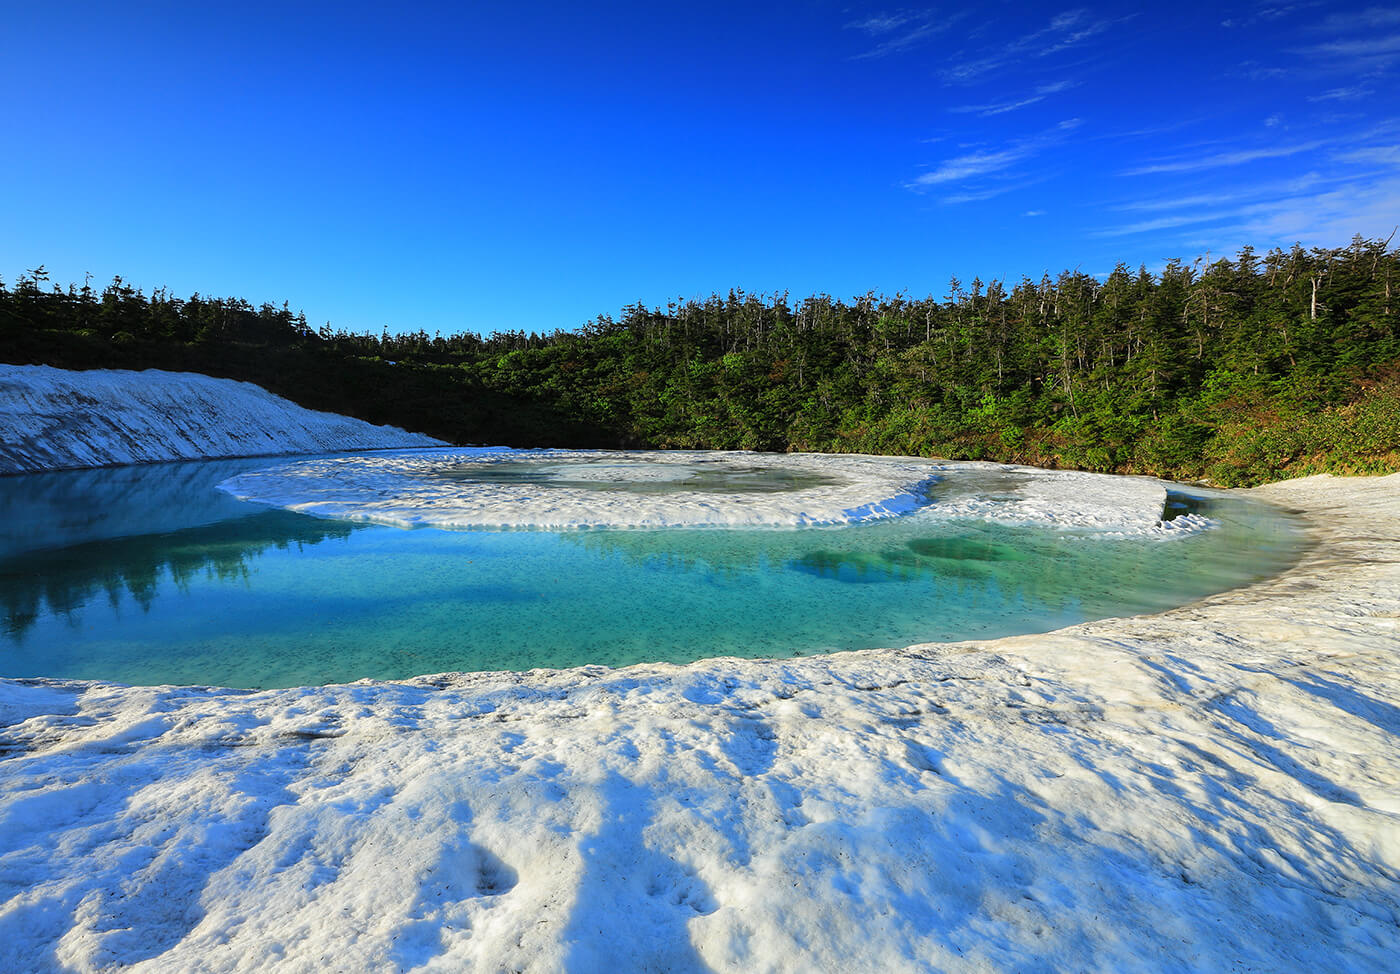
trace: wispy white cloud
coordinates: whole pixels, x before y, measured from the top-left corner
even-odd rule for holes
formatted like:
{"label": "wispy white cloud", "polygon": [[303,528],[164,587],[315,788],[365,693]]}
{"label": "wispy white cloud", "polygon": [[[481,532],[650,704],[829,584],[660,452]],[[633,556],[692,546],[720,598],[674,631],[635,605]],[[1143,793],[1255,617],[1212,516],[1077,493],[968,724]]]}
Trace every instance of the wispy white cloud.
{"label": "wispy white cloud", "polygon": [[1232,206],[1210,205],[1190,211],[1098,230],[1095,236],[1110,237],[1161,232],[1167,230],[1220,224],[1221,228],[1208,230],[1207,234],[1220,233],[1222,237],[1239,232],[1238,239],[1255,241],[1305,239],[1317,241],[1348,239],[1356,232],[1371,235],[1389,232],[1390,227],[1400,222],[1400,175],[1382,179],[1351,179],[1341,181],[1330,191],[1290,193]]}
{"label": "wispy white cloud", "polygon": [[1322,5],[1320,0],[1312,0],[1305,2],[1286,4],[1265,4],[1246,14],[1221,20],[1221,26],[1227,28],[1241,28],[1282,19],[1296,12]]}
{"label": "wispy white cloud", "polygon": [[1095,236],[1106,237],[1122,236],[1153,232],[1206,222],[1226,219],[1228,215],[1219,210],[1212,210],[1206,213],[1184,214],[1100,229],[1092,232]]}
{"label": "wispy white cloud", "polygon": [[1389,146],[1367,147],[1338,153],[1333,157],[1343,162],[1374,164],[1390,166],[1400,166],[1400,144]]}
{"label": "wispy white cloud", "polygon": [[1389,138],[1400,137],[1400,118],[1385,118],[1378,121],[1367,129],[1359,133],[1352,139],[1353,143]]}
{"label": "wispy white cloud", "polygon": [[861,20],[852,22],[846,25],[848,29],[856,29],[873,36],[891,33],[915,20],[915,14],[907,11],[900,11],[893,13],[884,13],[874,14]]}
{"label": "wispy white cloud", "polygon": [[1400,33],[1381,36],[1331,41],[1303,48],[1302,53],[1327,57],[1354,58],[1366,58],[1387,57],[1400,54]]}
{"label": "wispy white cloud", "polygon": [[1123,174],[1128,176],[1189,172],[1240,165],[1261,160],[1287,157],[1316,149],[1326,144],[1320,140],[1301,144],[1234,151],[1205,156],[1165,161],[1127,170]]}
{"label": "wispy white cloud", "polygon": [[[1295,37],[1303,43],[1288,47],[1286,52],[1294,56],[1287,66],[1261,64],[1255,61],[1243,61],[1236,74],[1254,80],[1295,80],[1300,77],[1320,78],[1329,75],[1346,75],[1348,82],[1307,98],[1309,102],[1354,100],[1373,93],[1359,81],[1364,78],[1374,80],[1388,73],[1400,59],[1400,7],[1377,7],[1337,12],[1319,20],[1315,15],[1299,23]],[[1242,19],[1224,21],[1225,26],[1245,26],[1270,19],[1269,12],[1276,9],[1288,13],[1301,9],[1301,4],[1266,9]]]}
{"label": "wispy white cloud", "polygon": [[[1313,30],[1314,34],[1332,35],[1329,39],[1293,49],[1293,53],[1302,56],[1314,70],[1330,73],[1345,73],[1351,79],[1374,78],[1387,74],[1400,58],[1400,8],[1371,7],[1364,10],[1332,14]],[[1334,90],[1340,92],[1345,91],[1349,85]]]}
{"label": "wispy white cloud", "polygon": [[1049,177],[1044,174],[1039,174],[1031,178],[1016,180],[1006,180],[995,182],[977,189],[965,190],[949,194],[940,198],[940,202],[951,205],[957,205],[988,200],[1044,182]]}
{"label": "wispy white cloud", "polygon": [[1078,83],[1073,81],[1065,80],[1038,86],[1030,94],[1022,98],[988,104],[956,106],[949,108],[950,112],[969,114],[974,113],[984,117],[989,117],[1010,112],[1044,101],[1047,97],[1075,87]]}
{"label": "wispy white cloud", "polygon": [[1240,62],[1238,69],[1235,73],[1240,76],[1253,81],[1276,80],[1292,78],[1294,73],[1278,66],[1262,65],[1255,61],[1249,60]]}
{"label": "wispy white cloud", "polygon": [[1373,7],[1359,11],[1350,11],[1331,14],[1320,25],[1321,29],[1334,32],[1348,32],[1400,26],[1400,7]]}
{"label": "wispy white cloud", "polygon": [[1046,211],[1042,210],[1028,210],[1023,215],[1024,217],[1033,218],[1046,215]]}
{"label": "wispy white cloud", "polygon": [[1040,147],[1031,142],[1024,142],[1001,150],[992,152],[974,152],[946,160],[935,169],[919,176],[910,182],[911,188],[920,188],[982,176],[998,172],[1035,155],[1040,151]]}
{"label": "wispy white cloud", "polygon": [[1318,172],[1310,172],[1294,179],[1262,184],[1254,184],[1230,190],[1186,196],[1176,196],[1153,200],[1135,200],[1115,205],[1114,210],[1135,212],[1157,212],[1196,208],[1204,206],[1225,206],[1270,195],[1296,194],[1328,182]]}
{"label": "wispy white cloud", "polygon": [[938,18],[932,11],[913,11],[901,10],[893,13],[880,13],[846,24],[847,29],[858,30],[875,42],[875,46],[853,56],[852,60],[876,59],[906,51],[945,31],[966,16],[966,11]]}
{"label": "wispy white cloud", "polygon": [[1376,181],[1355,181],[1324,194],[1305,194],[1273,201],[1250,207],[1237,214],[1238,222],[1209,231],[1216,240],[1290,243],[1296,241],[1309,245],[1334,246],[1358,233],[1371,238],[1385,238],[1400,221],[1400,175]]}
{"label": "wispy white cloud", "polygon": [[1100,141],[1107,140],[1118,141],[1156,136],[1198,125],[1204,120],[1200,117],[1191,117],[1172,122],[1132,129],[1109,131],[1093,136],[1095,140]]}
{"label": "wispy white cloud", "polygon": [[921,191],[994,177],[991,183],[973,184],[942,198],[945,203],[964,203],[989,199],[1044,179],[1044,175],[1038,174],[1029,180],[1018,178],[1013,171],[1016,166],[1037,156],[1048,148],[1063,141],[1068,133],[1082,125],[1079,118],[1063,120],[1052,128],[1029,137],[1017,140],[999,149],[981,149],[943,160],[935,167],[905,184],[910,190]]}
{"label": "wispy white cloud", "polygon": [[943,73],[946,80],[959,83],[972,83],[1000,70],[1014,61],[1047,56],[1075,46],[1107,30],[1122,19],[1091,19],[1085,9],[1075,9],[1058,14],[1051,19],[1046,27],[1021,36],[984,55],[964,60],[947,67]]}
{"label": "wispy white cloud", "polygon": [[1310,96],[1308,100],[1312,102],[1337,101],[1349,101],[1358,100],[1374,94],[1374,89],[1361,85],[1355,85],[1330,89],[1318,95]]}

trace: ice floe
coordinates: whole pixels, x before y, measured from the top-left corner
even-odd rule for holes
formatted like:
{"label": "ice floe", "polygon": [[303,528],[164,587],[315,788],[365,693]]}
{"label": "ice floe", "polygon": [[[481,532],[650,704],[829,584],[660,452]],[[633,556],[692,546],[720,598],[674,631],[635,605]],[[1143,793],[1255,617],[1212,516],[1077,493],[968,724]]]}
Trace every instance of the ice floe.
{"label": "ice floe", "polygon": [[[1055,471],[1019,466],[971,463],[955,465],[952,469],[966,471],[962,476],[948,479],[927,515],[943,518],[977,518],[1009,524],[1023,524],[1098,535],[1127,536],[1173,536],[1211,526],[1210,518],[1188,512],[1167,521],[1164,517],[1169,491],[1187,489],[1151,478],[1114,476],[1080,471]],[[1211,495],[1210,489],[1192,489],[1203,497]]]}
{"label": "ice floe", "polygon": [[914,514],[945,518],[976,518],[1124,535],[1187,531],[1210,523],[1196,514],[1163,522],[1168,486],[1161,481],[1000,465],[875,456],[681,451],[516,451],[479,449],[304,460],[239,474],[219,486],[240,498],[316,515],[409,527],[542,529],[692,527],[794,527],[851,523]]}
{"label": "ice floe", "polygon": [[1272,579],[1155,616],[1100,621],[1049,634],[778,661],[716,659],[693,664],[438,676],[413,681],[257,692],[46,681],[0,680],[0,970],[31,971],[445,970],[612,971],[1004,970],[1377,971],[1392,968],[1400,943],[1400,476],[1366,479],[1317,478],[1263,488],[1255,496],[1306,512],[1315,545],[1298,566]]}
{"label": "ice floe", "polygon": [[252,384],[190,373],[108,370],[76,372],[43,366],[0,365],[0,474],[174,460],[442,445],[437,439],[330,413],[310,411]]}
{"label": "ice floe", "polygon": [[[684,526],[793,526],[846,523],[902,515],[923,503],[924,493],[942,467],[917,459],[730,452],[664,451],[635,452],[478,450],[353,457],[297,462],[239,475],[219,486],[236,496],[312,514],[410,527],[574,529],[592,527],[637,528]],[[492,476],[504,465],[511,479]]]}

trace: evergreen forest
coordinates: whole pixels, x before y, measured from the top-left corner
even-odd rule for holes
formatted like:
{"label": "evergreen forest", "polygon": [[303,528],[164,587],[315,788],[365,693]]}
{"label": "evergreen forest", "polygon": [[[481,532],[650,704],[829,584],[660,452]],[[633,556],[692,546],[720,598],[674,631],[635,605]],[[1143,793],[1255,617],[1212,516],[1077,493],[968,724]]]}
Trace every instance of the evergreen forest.
{"label": "evergreen forest", "polygon": [[526,446],[736,449],[904,454],[1153,475],[1232,486],[1321,472],[1372,473],[1400,469],[1400,248],[1358,236],[1347,248],[1242,251],[1233,257],[1170,261],[1157,273],[1120,265],[1104,277],[1073,271],[1034,279],[950,281],[942,297],[864,294],[850,299],[732,292],[655,307],[633,304],[569,330],[431,336],[420,330],[360,334],[311,325],[288,305],[143,291],[118,278],[103,288],[54,283],[42,266],[0,285],[0,361],[74,368],[163,368],[252,381],[301,404],[431,434],[456,443]]}

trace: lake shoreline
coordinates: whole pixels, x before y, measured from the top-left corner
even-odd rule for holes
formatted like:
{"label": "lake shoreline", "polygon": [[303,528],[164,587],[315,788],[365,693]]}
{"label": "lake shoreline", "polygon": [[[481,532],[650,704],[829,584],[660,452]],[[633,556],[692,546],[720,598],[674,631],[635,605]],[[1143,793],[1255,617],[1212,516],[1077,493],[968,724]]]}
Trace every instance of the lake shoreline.
{"label": "lake shoreline", "polygon": [[0,865],[9,879],[0,908],[0,967],[236,970],[269,964],[310,971],[328,954],[349,970],[430,965],[538,968],[791,969],[840,966],[856,956],[884,969],[1074,967],[1381,969],[1400,941],[1400,663],[1395,652],[1400,614],[1400,475],[1383,478],[1312,478],[1257,488],[1258,497],[1306,512],[1314,544],[1290,571],[1159,615],[1096,621],[1053,633],[776,661],[713,659],[691,664],[455,675],[293,690],[247,691],[0,679],[3,743]]}

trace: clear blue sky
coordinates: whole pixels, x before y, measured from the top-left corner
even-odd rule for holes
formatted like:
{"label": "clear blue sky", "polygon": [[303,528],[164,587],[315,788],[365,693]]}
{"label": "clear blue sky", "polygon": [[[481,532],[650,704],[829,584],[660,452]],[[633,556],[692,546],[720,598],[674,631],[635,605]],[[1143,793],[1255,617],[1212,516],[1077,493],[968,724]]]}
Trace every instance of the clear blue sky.
{"label": "clear blue sky", "polygon": [[1268,2],[1160,6],[1137,14],[1124,4],[989,4],[924,8],[834,3],[578,4],[6,3],[0,23],[0,82],[6,95],[0,146],[0,273],[7,281],[42,262],[59,282],[120,274],[135,285],[280,302],[352,331],[564,329],[637,300],[649,305],[719,291],[945,294],[949,276],[1017,279],[1077,266],[1088,272],[1274,244],[1345,245],[1354,233],[1384,238],[1400,220],[1400,5]]}

